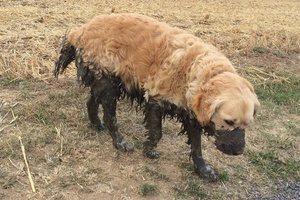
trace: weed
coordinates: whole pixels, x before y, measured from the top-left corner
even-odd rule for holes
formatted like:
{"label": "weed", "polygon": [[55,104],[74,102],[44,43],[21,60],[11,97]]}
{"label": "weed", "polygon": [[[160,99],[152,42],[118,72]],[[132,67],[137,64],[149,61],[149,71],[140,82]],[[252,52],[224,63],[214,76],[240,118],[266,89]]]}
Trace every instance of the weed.
{"label": "weed", "polygon": [[228,172],[224,169],[220,171],[219,174],[219,179],[224,182],[229,180]]}
{"label": "weed", "polygon": [[144,196],[153,195],[158,193],[158,187],[155,185],[150,184],[146,183],[142,184],[140,188],[141,192],[142,195]]}

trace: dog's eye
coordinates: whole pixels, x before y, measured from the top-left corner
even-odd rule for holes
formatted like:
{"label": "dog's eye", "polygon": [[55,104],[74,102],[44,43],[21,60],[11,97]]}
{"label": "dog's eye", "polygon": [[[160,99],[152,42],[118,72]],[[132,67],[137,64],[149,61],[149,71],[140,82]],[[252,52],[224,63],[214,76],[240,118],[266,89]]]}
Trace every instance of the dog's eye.
{"label": "dog's eye", "polygon": [[233,126],[234,125],[234,121],[230,120],[224,120],[226,124],[230,125],[228,126]]}

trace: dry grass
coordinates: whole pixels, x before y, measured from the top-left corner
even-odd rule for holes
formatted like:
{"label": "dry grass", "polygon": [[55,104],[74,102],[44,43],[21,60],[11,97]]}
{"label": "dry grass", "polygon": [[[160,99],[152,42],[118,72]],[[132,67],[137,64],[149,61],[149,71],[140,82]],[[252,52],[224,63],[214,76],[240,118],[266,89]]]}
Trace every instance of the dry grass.
{"label": "dry grass", "polygon": [[251,0],[227,1],[223,2],[217,1],[150,1],[115,1],[75,1],[71,0],[65,1],[38,1],[34,0],[22,1],[2,1],[0,21],[0,47],[2,51],[0,59],[0,74],[21,78],[28,78],[32,77],[44,80],[50,78],[53,67],[62,37],[67,30],[77,28],[97,14],[116,12],[135,12],[148,15],[184,29],[201,37],[222,49],[228,56],[247,55],[256,47],[263,47],[278,52],[283,55],[299,53],[300,45],[300,13],[299,15],[300,5],[299,1],[279,1],[271,0],[267,1]]}
{"label": "dry grass", "polygon": [[[292,1],[260,1],[256,0],[220,1],[135,1],[60,1],[56,0],[50,1],[14,1],[0,0],[0,46],[1,50],[0,63],[0,199],[142,199],[193,199],[197,198],[220,199],[236,199],[263,196],[273,193],[277,183],[299,181],[300,130],[299,105],[299,81],[295,78],[299,76],[300,48],[300,2],[296,0]],[[73,76],[75,70],[69,69],[67,75],[73,78],[60,78],[58,82],[53,80],[52,73],[62,37],[67,30],[77,28],[98,13],[110,13],[113,12],[136,12],[148,15],[184,29],[201,37],[217,46],[230,57],[243,75],[248,77],[260,92],[263,105],[256,124],[247,131],[247,149],[243,156],[233,157],[224,155],[216,150],[210,138],[205,138],[203,146],[205,159],[221,173],[222,182],[212,183],[199,179],[192,171],[193,167],[189,155],[190,148],[186,143],[186,136],[177,136],[180,125],[167,119],[164,123],[164,135],[158,149],[161,154],[160,160],[150,160],[141,156],[145,130],[142,124],[143,117],[141,112],[136,113],[125,101],[121,102],[118,111],[120,128],[128,140],[135,145],[135,153],[125,154],[114,149],[107,132],[99,133],[90,128],[86,112],[85,103],[88,93],[87,89],[78,87]],[[18,139],[20,135],[24,144],[29,165],[37,191],[32,193],[25,169],[24,162]],[[282,94],[289,99],[274,99],[274,94]],[[295,73],[295,77],[281,73],[283,71]]]}

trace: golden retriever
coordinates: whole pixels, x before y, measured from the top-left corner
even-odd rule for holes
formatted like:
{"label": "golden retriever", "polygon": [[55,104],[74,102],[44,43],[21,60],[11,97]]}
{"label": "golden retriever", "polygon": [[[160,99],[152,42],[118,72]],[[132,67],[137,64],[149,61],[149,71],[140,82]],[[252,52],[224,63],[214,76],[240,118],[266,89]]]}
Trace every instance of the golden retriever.
{"label": "golden retriever", "polygon": [[[194,163],[196,172],[203,177],[213,180],[218,178],[217,173],[202,159],[201,144],[201,138],[202,130],[216,137],[216,145],[219,150],[231,155],[239,155],[243,153],[245,142],[245,128],[253,122],[257,110],[260,105],[253,88],[249,82],[237,74],[230,61],[212,45],[205,43],[199,38],[178,28],[172,27],[149,17],[137,14],[113,14],[97,16],[77,30],[71,33],[65,38],[59,59],[56,63],[54,74],[56,76],[61,72],[74,60],[77,67],[78,78],[87,86],[91,86],[91,96],[87,103],[88,115],[92,124],[100,130],[106,127],[111,135],[115,147],[124,151],[133,151],[132,145],[127,142],[119,131],[115,112],[117,100],[125,94],[131,98],[137,100],[139,104],[145,103],[145,123],[148,134],[148,138],[144,145],[144,154],[150,158],[158,158],[160,154],[155,150],[162,135],[161,126],[162,117],[167,114],[177,118],[183,125],[183,132],[187,132],[192,151],[191,153]],[[103,122],[98,117],[98,107],[100,103],[103,108]]]}

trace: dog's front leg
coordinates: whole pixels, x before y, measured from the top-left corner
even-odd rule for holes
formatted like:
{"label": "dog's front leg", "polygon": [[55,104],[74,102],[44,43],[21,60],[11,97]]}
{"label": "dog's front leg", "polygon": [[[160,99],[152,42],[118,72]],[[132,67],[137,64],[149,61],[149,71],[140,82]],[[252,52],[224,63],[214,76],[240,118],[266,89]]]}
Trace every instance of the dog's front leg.
{"label": "dog's front leg", "polygon": [[147,130],[147,140],[144,144],[144,153],[148,158],[155,159],[159,158],[159,154],[156,149],[158,143],[162,136],[162,111],[160,106],[154,100],[150,98],[146,105],[145,110],[145,126]]}
{"label": "dog's front leg", "polygon": [[205,162],[202,156],[201,141],[201,128],[196,119],[192,120],[188,120],[188,122],[184,124],[186,126],[189,139],[189,144],[191,144],[191,155],[194,163],[195,171],[199,176],[214,181],[218,180],[218,175],[214,169]]}

